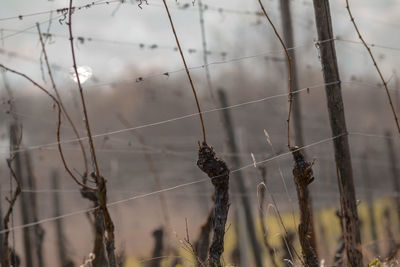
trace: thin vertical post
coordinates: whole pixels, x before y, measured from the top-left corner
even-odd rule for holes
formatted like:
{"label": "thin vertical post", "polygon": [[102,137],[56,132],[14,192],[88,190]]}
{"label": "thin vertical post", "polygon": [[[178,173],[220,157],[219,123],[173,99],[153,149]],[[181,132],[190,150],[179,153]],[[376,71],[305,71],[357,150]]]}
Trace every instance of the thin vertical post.
{"label": "thin vertical post", "polygon": [[349,265],[353,267],[359,267],[363,266],[361,249],[361,239],[354,184],[351,158],[342,97],[340,79],[336,55],[329,4],[329,0],[313,0],[314,6],[316,25],[318,36],[318,40],[317,45],[319,49],[322,68],[324,78],[329,117],[333,140],[340,196],[342,219],[344,226],[344,241]]}
{"label": "thin vertical post", "polygon": [[[238,171],[235,175],[238,176],[233,179],[239,192],[241,196],[241,200],[244,213],[245,213],[246,225],[249,236],[256,267],[263,267],[260,247],[256,236],[254,224],[254,219],[252,213],[250,202],[246,193],[246,189],[243,178],[242,172]],[[233,163],[236,169],[241,166],[240,159],[238,156],[238,149],[237,144],[235,139],[233,123],[230,115],[227,109],[223,109],[223,117],[224,127],[228,141],[228,146],[230,151],[233,155]],[[222,107],[227,107],[228,105],[227,99],[224,91],[220,89],[218,92],[219,102]]]}

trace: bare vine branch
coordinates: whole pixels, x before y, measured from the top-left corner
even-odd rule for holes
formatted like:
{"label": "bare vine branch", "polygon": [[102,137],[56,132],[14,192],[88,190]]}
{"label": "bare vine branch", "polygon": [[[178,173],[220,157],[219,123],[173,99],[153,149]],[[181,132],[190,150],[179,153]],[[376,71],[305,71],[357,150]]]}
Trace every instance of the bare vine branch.
{"label": "bare vine branch", "polygon": [[58,90],[55,83],[52,73],[47,54],[45,47],[45,44],[41,34],[40,25],[39,23],[36,23],[37,28],[41,45],[42,47],[42,51],[45,61],[52,86],[63,113],[67,119],[69,123],[72,128],[75,135],[76,136],[82,151],[84,163],[85,173],[84,171],[84,176],[86,176],[88,172],[88,166],[86,154],[84,146],[76,127],[68,113],[63,103]]}
{"label": "bare vine branch", "polygon": [[287,138],[288,148],[291,149],[290,140],[290,121],[292,110],[293,98],[293,94],[292,90],[293,86],[292,62],[287,48],[283,40],[277,30],[275,26],[268,15],[261,0],[258,0],[258,1],[263,12],[268,21],[272,27],[276,36],[278,39],[285,52],[288,64],[289,78],[289,86],[288,90],[289,94],[289,109],[287,123]]}
{"label": "bare vine branch", "polygon": [[182,59],[184,64],[185,69],[190,83],[192,90],[196,103],[200,119],[202,129],[203,137],[203,143],[206,143],[206,134],[204,122],[199,102],[197,95],[191,76],[181,47],[180,44],[170,13],[167,5],[166,0],[163,0],[163,1],[170,23],[176,42]]}
{"label": "bare vine branch", "polygon": [[78,86],[82,105],[84,115],[85,125],[88,137],[90,149],[91,149],[91,154],[93,162],[95,169],[95,173],[97,177],[97,181],[99,184],[100,180],[100,173],[99,169],[96,155],[92,136],[88,118],[86,104],[83,93],[83,89],[80,80],[79,74],[77,68],[75,53],[73,41],[72,28],[72,15],[73,11],[72,0],[70,0],[69,15],[69,19],[67,23],[69,31],[69,38],[71,46],[72,57],[73,63],[73,68],[75,73]]}
{"label": "bare vine branch", "polygon": [[357,33],[358,37],[361,41],[367,50],[370,56],[377,71],[385,89],[391,109],[394,117],[397,129],[400,136],[400,126],[397,114],[396,113],[392,100],[387,84],[379,67],[373,55],[371,50],[368,45],[365,41],[360,32],[351,11],[348,0],[346,0],[346,8],[350,17],[350,19]]}

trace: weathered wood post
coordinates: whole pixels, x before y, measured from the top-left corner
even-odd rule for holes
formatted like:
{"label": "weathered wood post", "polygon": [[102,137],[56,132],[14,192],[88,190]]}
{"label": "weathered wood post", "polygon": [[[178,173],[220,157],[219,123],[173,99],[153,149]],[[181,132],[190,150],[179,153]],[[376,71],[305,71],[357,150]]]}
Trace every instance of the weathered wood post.
{"label": "weathered wood post", "polygon": [[[254,220],[251,207],[250,202],[246,193],[246,189],[243,178],[242,174],[239,170],[233,180],[241,196],[240,196],[244,213],[245,213],[246,224],[247,230],[249,236],[256,267],[263,267],[260,247],[256,236],[254,224]],[[238,155],[238,149],[235,138],[234,131],[233,123],[230,115],[227,109],[223,109],[223,116],[224,128],[226,133],[228,145],[230,152],[234,155],[233,160],[234,168],[238,168],[241,167],[240,158],[236,155]],[[223,107],[227,107],[228,105],[227,99],[225,93],[222,89],[218,89],[218,94],[220,105]]]}
{"label": "weathered wood post", "polygon": [[342,221],[344,225],[344,241],[349,265],[353,267],[359,267],[363,266],[361,247],[361,239],[355,192],[351,159],[346,126],[344,108],[342,99],[340,79],[336,55],[329,4],[329,0],[313,0],[314,6],[316,25],[318,36],[318,40],[317,45],[319,49],[322,68],[325,83],[326,95],[329,115],[334,147],[340,197],[342,216]]}

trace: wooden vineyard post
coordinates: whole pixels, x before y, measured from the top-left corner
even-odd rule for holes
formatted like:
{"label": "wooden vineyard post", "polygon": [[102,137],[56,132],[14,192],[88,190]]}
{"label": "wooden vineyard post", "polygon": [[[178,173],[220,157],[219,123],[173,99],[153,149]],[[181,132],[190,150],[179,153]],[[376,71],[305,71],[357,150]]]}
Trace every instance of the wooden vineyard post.
{"label": "wooden vineyard post", "polygon": [[[247,195],[243,178],[241,172],[239,171],[234,179],[237,190],[238,189],[241,196],[241,200],[246,221],[246,225],[249,236],[256,267],[263,267],[260,247],[256,236],[253,217],[249,200]],[[237,155],[238,149],[234,135],[234,126],[233,128],[231,117],[227,109],[223,109],[223,118],[224,126],[228,140],[228,145],[231,153],[234,154],[233,161],[235,168],[239,168],[241,166],[239,157]],[[218,92],[218,96],[221,106],[224,107],[228,106],[227,99],[224,91],[220,89]]]}
{"label": "wooden vineyard post", "polygon": [[319,49],[322,68],[324,77],[329,117],[333,140],[340,196],[342,219],[344,225],[343,232],[344,240],[349,266],[355,267],[359,267],[363,266],[361,249],[361,239],[355,192],[351,159],[346,126],[344,109],[341,91],[341,86],[335,48],[329,4],[329,0],[313,0],[314,6],[316,25],[318,36],[318,40],[317,45]]}

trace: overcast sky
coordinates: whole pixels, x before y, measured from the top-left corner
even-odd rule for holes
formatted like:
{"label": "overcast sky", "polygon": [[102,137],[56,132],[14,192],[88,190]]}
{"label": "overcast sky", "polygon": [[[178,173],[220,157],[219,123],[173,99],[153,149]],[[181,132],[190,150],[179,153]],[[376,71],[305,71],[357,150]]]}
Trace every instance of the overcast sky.
{"label": "overcast sky", "polygon": [[[160,72],[171,71],[183,67],[179,54],[173,51],[175,43],[161,0],[149,0],[148,5],[144,4],[142,9],[129,1],[121,6],[117,3],[103,4],[76,12],[73,17],[73,31],[75,36],[89,37],[107,40],[104,42],[86,40],[82,45],[76,41],[78,65],[86,65],[92,67],[95,76],[102,82],[113,82],[125,71],[132,73],[126,68],[135,67],[135,77],[144,76],[154,73],[155,68]],[[272,34],[271,29],[263,17],[252,15],[238,14],[245,11],[259,11],[258,1],[221,0],[203,1],[212,8],[205,12],[207,46],[212,53],[209,57],[210,62],[259,54],[267,51],[280,49]],[[2,30],[1,48],[8,52],[16,53],[14,58],[6,54],[0,54],[0,62],[31,75],[37,80],[41,80],[39,60],[40,54],[40,47],[34,24],[42,21],[41,30],[46,33],[48,26],[49,12],[44,14],[14,19],[0,20],[0,26]],[[397,21],[400,5],[397,1],[352,0],[351,4],[354,15],[366,40],[373,43],[400,48]],[[172,14],[183,47],[186,51],[188,65],[198,66],[203,64],[199,20],[198,3],[186,0],[175,1],[168,0]],[[64,68],[56,74],[58,80],[69,80],[68,71],[72,64],[67,34],[67,26],[54,19],[49,31],[62,36],[53,38],[47,46],[50,61]],[[312,0],[297,0],[292,2],[292,10],[295,33],[296,45],[311,45],[316,36],[314,22]],[[64,0],[47,1],[43,0],[29,1],[25,0],[3,0],[0,12],[0,19],[66,7],[70,1]],[[373,71],[372,65],[364,69],[368,61],[364,48],[357,44],[337,43],[338,55],[347,65],[353,62],[363,62],[352,67],[355,73]],[[349,22],[344,0],[331,1],[335,34],[347,39],[357,40],[354,31]],[[385,56],[380,56],[386,76],[390,76],[399,52],[392,50],[376,48],[374,52]],[[265,0],[265,6],[275,24],[280,29],[279,0]],[[233,64],[224,64],[214,69],[215,73],[229,70]],[[92,1],[74,1],[74,5],[84,5]],[[188,54],[187,49],[196,49],[196,53]],[[108,41],[133,43],[131,44],[116,44]],[[157,49],[147,48],[153,44],[158,45]],[[229,11],[218,12],[219,6]],[[183,11],[177,8],[189,4]],[[139,43],[145,44],[146,48],[140,49]],[[16,32],[32,27],[21,34]],[[227,53],[226,57],[221,57],[221,52]],[[86,83],[93,84],[93,78]],[[60,14],[52,13],[53,18]],[[9,77],[14,83],[15,77]],[[318,63],[313,59],[312,63]]]}

